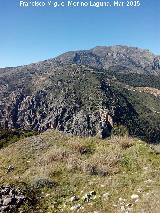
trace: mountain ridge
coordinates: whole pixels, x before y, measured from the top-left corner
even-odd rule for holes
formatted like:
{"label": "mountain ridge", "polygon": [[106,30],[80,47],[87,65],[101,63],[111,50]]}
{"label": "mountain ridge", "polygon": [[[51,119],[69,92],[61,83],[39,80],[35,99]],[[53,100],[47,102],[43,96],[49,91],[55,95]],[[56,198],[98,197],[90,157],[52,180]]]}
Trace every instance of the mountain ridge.
{"label": "mountain ridge", "polygon": [[[138,87],[140,86],[147,87],[160,88],[160,67],[159,59],[153,54],[138,48],[130,48],[126,46],[116,46],[112,47],[97,47],[90,50],[64,53],[58,57],[41,62],[15,68],[4,69],[0,69],[0,84],[2,85],[0,91],[0,128],[19,129],[44,131],[50,128],[55,128],[70,134],[85,136],[91,136],[98,135],[103,138],[108,137],[116,125],[121,125],[126,126],[130,134],[143,137],[149,141],[158,142],[159,140],[158,132],[160,128],[159,119],[159,115],[155,115],[152,111],[158,111],[160,99],[159,98],[145,92],[140,92],[132,90],[130,91],[126,89],[126,85]],[[152,104],[146,103],[149,99]]]}
{"label": "mountain ridge", "polygon": [[[104,46],[100,46],[93,48],[89,50],[81,51],[73,51],[65,53],[55,58],[65,64],[72,63],[87,65],[92,67],[102,69],[100,68],[107,69],[108,69],[113,66],[120,66],[127,67],[132,70],[128,70],[128,72],[134,72],[144,74],[159,74],[159,70],[160,66],[159,61],[160,61],[159,56],[157,56],[147,50],[138,48],[136,47],[130,47],[118,45],[116,46],[110,46],[108,47]],[[157,72],[154,70],[158,70]]]}
{"label": "mountain ridge", "polygon": [[52,61],[59,58],[63,56],[63,55],[76,53],[83,52],[91,52],[95,50],[99,50],[102,49],[107,50],[105,49],[110,50],[108,49],[113,50],[118,48],[125,49],[130,49],[137,50],[141,52],[145,52],[147,54],[149,53],[151,56],[156,57],[160,57],[158,54],[155,54],[151,51],[147,49],[130,46],[124,45],[114,45],[112,46],[96,46],[93,48],[86,50],[88,49],[82,50],[76,50],[68,51],[52,58],[46,59],[48,60],[43,60],[36,62],[30,63],[32,64],[21,65],[13,67],[6,67],[0,68],[1,69],[9,69],[20,68],[24,66],[28,66],[37,64],[42,63],[46,61]]}

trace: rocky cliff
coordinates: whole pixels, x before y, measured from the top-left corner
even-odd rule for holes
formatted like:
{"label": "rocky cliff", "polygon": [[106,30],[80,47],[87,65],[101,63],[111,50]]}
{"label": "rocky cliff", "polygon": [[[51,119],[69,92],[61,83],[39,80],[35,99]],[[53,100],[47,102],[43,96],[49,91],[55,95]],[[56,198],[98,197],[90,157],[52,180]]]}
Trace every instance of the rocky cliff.
{"label": "rocky cliff", "polygon": [[151,96],[146,96],[145,102],[147,98],[154,99],[153,106],[149,106],[141,102],[142,97],[134,91],[126,89],[126,83],[118,80],[116,74],[121,73],[125,75],[132,73],[143,74],[145,80],[146,75],[152,76],[156,75],[156,79],[159,79],[160,70],[158,57],[146,50],[135,48],[131,48],[124,46],[116,46],[112,47],[97,47],[93,49],[85,51],[79,51],[66,53],[56,58],[33,64],[14,68],[8,68],[0,69],[0,128],[35,130],[40,131],[44,131],[51,127],[71,134],[85,136],[90,136],[98,135],[103,138],[110,135],[114,125],[126,125],[131,134],[144,135],[144,129],[151,126],[147,118],[141,118],[141,111],[146,111],[147,117],[154,116],[156,123],[152,126],[159,129],[158,119],[152,112],[152,107],[158,107],[159,103],[159,98],[155,99]]}

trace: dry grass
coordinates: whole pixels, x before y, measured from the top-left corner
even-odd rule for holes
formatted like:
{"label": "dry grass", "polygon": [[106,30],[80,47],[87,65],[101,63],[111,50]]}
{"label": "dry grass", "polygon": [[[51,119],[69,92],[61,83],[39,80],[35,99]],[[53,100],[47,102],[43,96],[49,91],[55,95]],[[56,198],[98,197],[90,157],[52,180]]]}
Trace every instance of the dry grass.
{"label": "dry grass", "polygon": [[[82,199],[78,201],[83,207],[85,213],[97,211],[103,213],[107,212],[112,213],[124,212],[121,206],[129,205],[133,212],[141,213],[145,212],[157,213],[160,208],[159,198],[160,194],[160,158],[156,151],[148,145],[137,139],[126,137],[113,137],[108,140],[102,140],[95,138],[88,138],[70,137],[55,131],[48,131],[37,137],[28,138],[11,145],[4,149],[0,150],[0,184],[8,183],[11,184],[26,183],[30,188],[34,182],[40,178],[51,181],[55,183],[53,188],[47,187],[43,187],[34,193],[41,197],[33,212],[37,213],[42,212],[63,212],[71,212],[70,207],[76,204],[70,202],[70,198],[75,194],[82,198],[85,193],[95,190],[97,194],[96,199],[88,203],[84,203]],[[135,204],[131,199],[132,194],[139,194],[139,201]],[[6,168],[10,165],[14,165],[15,169],[11,173],[6,173]],[[118,201],[121,198],[126,200],[122,202]],[[103,196],[109,192],[109,196]]]}

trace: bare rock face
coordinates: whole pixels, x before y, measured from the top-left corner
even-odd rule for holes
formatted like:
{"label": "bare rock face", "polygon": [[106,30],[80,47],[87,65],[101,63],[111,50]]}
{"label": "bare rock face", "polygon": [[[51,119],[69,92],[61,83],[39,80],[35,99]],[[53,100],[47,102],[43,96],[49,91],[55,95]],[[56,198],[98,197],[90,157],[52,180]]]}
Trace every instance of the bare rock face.
{"label": "bare rock face", "polygon": [[[152,75],[159,75],[159,58],[148,51],[136,48],[131,48],[124,46],[115,46],[113,47],[97,47],[91,50],[66,53],[56,58],[33,64],[21,67],[0,69],[0,128],[19,129],[43,131],[52,128],[71,134],[85,136],[93,136],[98,134],[102,138],[108,137],[111,133],[114,122],[126,124],[126,120],[135,120],[136,112],[126,98],[122,95],[114,90],[115,79],[114,76],[106,77],[106,73],[109,71],[141,73],[146,73]],[[121,98],[125,103],[123,107],[120,100]]]}
{"label": "bare rock face", "polygon": [[[59,66],[48,72],[37,75],[38,70],[33,76],[28,79],[32,70],[22,71],[7,75],[7,72],[5,76],[0,78],[3,84],[3,91],[1,92],[0,115],[0,127],[12,129],[14,128],[19,129],[43,131],[47,130],[49,128],[54,128],[71,134],[84,136],[95,135],[100,132],[101,136],[110,135],[111,130],[111,126],[107,119],[108,115],[112,116],[113,112],[102,104],[105,95],[101,88],[101,83],[97,76],[89,71],[85,67],[68,65],[63,66]],[[102,113],[102,108],[104,108],[106,119],[103,118]],[[97,98],[96,100],[95,93],[97,93]],[[108,84],[106,81],[106,88]]]}
{"label": "bare rock face", "polygon": [[14,212],[17,209],[23,204],[26,199],[26,198],[21,192],[16,190],[13,188],[9,186],[0,186],[0,212],[3,213],[10,213]]}
{"label": "bare rock face", "polygon": [[160,68],[160,57],[155,57],[153,63],[153,69],[155,70],[159,70]]}

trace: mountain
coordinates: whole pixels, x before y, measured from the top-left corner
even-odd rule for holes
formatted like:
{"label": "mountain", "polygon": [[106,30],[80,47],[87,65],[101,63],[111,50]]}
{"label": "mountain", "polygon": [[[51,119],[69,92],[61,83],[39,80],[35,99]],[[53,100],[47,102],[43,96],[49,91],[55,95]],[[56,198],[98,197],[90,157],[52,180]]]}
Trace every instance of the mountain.
{"label": "mountain", "polygon": [[106,138],[113,133],[127,131],[130,135],[134,135],[153,143],[160,142],[160,92],[160,57],[153,54],[146,50],[124,46],[115,46],[111,47],[97,47],[90,50],[70,52],[64,54],[58,57],[37,63],[13,68],[6,68],[0,69],[0,129],[17,129],[30,131],[33,130],[41,132],[51,128],[57,129],[66,133],[81,136],[93,136],[98,135],[102,138]]}
{"label": "mountain", "polygon": [[160,57],[153,54],[147,50],[143,50],[143,49],[124,46],[115,46],[107,47],[103,46],[99,46],[90,50],[82,51],[74,51],[66,53],[58,57],[56,59],[64,64],[72,64],[72,63],[84,65],[100,69],[106,69],[104,70],[112,69],[117,71],[120,72],[146,74],[155,74],[155,75],[160,73]]}

